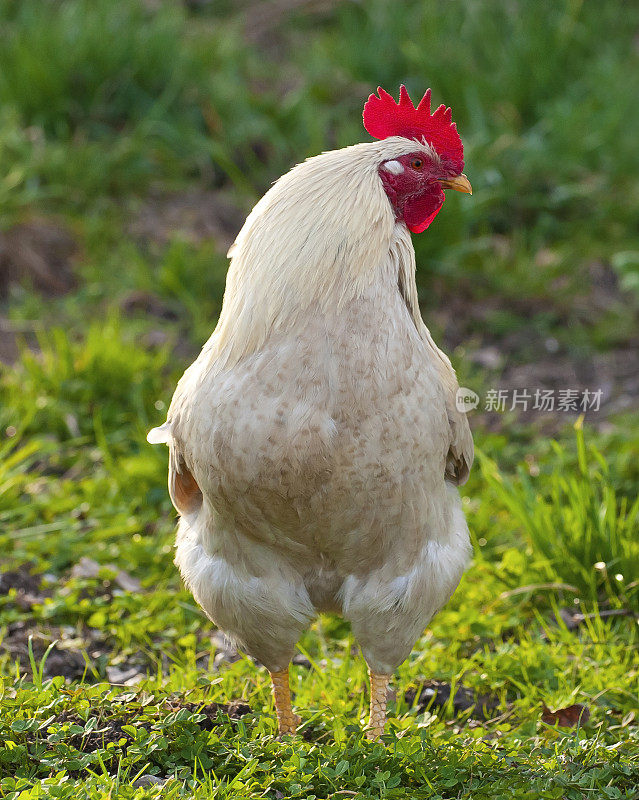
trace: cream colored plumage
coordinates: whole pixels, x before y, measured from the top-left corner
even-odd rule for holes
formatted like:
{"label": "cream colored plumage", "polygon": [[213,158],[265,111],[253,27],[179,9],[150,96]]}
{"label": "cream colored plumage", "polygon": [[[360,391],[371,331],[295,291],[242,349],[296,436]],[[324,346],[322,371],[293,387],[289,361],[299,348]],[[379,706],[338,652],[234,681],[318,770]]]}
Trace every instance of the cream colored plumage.
{"label": "cream colored plumage", "polygon": [[[164,426],[151,433],[152,441],[166,441],[170,449],[169,492],[180,515],[175,562],[199,604],[214,622],[276,675],[287,669],[297,640],[318,611],[337,611],[350,621],[372,673],[387,677],[403,661],[435,612],[451,597],[470,555],[468,533],[455,483],[464,482],[472,462],[473,445],[466,417],[455,408],[456,376],[446,356],[437,348],[421,318],[417,300],[414,251],[406,224],[397,221],[379,176],[379,164],[419,150],[432,157],[431,147],[399,136],[322,154],[297,166],[279,180],[255,206],[233,245],[222,312],[214,333],[179,382]],[[280,729],[294,731],[295,722],[288,711],[280,713]]]}

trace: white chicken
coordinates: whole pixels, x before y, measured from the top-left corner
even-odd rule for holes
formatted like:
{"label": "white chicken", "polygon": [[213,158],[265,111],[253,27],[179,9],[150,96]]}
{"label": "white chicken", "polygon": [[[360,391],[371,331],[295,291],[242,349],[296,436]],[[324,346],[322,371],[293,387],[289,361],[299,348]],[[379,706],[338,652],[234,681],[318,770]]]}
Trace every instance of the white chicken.
{"label": "white chicken", "polygon": [[463,170],[463,148],[449,109],[442,106],[430,114],[430,89],[416,109],[402,85],[399,104],[381,88],[364,105],[364,124],[376,141],[321,154],[302,163],[280,178],[252,210],[229,253],[231,260],[221,316],[213,334],[177,386],[165,424],[148,435],[151,442],[166,442],[170,448],[169,491],[179,515],[175,560],[186,583],[210,619],[271,672],[280,735],[294,733],[299,720],[291,707],[288,666],[300,635],[319,611],[339,612],[349,621],[369,667],[371,685],[369,738],[384,732],[388,678],[406,657],[434,614],[447,602],[459,582],[471,551],[457,486],[467,478],[474,454],[466,416],[456,408],[457,379],[448,359],[434,343],[420,315],[415,278],[415,257],[409,233],[426,229],[442,206],[445,188],[472,192]]}

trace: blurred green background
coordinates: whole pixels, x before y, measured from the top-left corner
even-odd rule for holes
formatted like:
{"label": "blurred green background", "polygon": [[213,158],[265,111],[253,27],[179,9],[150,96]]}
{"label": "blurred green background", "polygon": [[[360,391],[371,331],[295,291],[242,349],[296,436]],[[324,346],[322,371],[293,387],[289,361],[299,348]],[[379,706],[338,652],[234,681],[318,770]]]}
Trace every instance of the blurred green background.
{"label": "blurred green background", "polygon": [[[83,644],[92,680],[104,679],[107,664],[158,665],[157,692],[173,663],[195,682],[195,657],[212,631],[180,586],[171,553],[174,519],[165,489],[166,451],[146,445],[145,432],[163,420],[176,381],[216,325],[224,288],[227,249],[253,204],[277,177],[306,156],[369,139],[361,124],[362,103],[379,84],[396,95],[402,81],[416,101],[430,85],[434,103],[450,104],[462,138],[473,197],[451,195],[428,233],[414,237],[422,312],[439,345],[451,355],[462,384],[479,392],[482,402],[471,418],[479,455],[464,498],[475,545],[475,565],[431,635],[442,649],[441,674],[460,675],[482,691],[506,686],[521,704],[597,696],[599,735],[619,708],[630,708],[630,667],[607,678],[613,665],[592,651],[529,633],[561,610],[595,615],[601,627],[583,634],[608,637],[626,653],[636,646],[639,563],[637,524],[639,353],[639,5],[613,2],[481,0],[469,3],[290,0],[231,2],[198,0],[0,0],[0,565],[7,576],[0,601],[1,662],[7,676],[32,667],[16,643],[29,631],[52,637],[98,630],[106,643],[97,657]],[[484,409],[488,389],[602,390],[602,406],[579,421],[576,413]],[[498,656],[503,642],[533,636],[527,658],[554,665],[513,678],[516,662]],[[140,581],[139,592],[114,593],[112,569],[123,569]],[[72,570],[82,556],[112,566],[98,576]],[[34,575],[42,593],[18,605],[23,575]],[[533,754],[535,731],[512,728],[520,747]],[[586,671],[556,684],[548,675],[571,670],[577,658]],[[241,680],[261,698],[266,691],[248,666]],[[310,635],[304,647],[329,652]],[[626,729],[606,740],[626,742]],[[337,641],[348,633],[334,622]],[[413,680],[420,663],[401,680]]]}
{"label": "blurred green background", "polygon": [[[472,199],[451,197],[432,235],[416,237],[421,297],[432,324],[454,345],[496,343],[530,360],[547,356],[546,339],[558,360],[567,353],[578,358],[626,345],[633,336],[639,276],[639,194],[637,5],[613,3],[550,2],[404,3],[401,10],[386,2],[190,2],[0,1],[3,37],[0,68],[0,220],[5,231],[26,218],[58,216],[84,255],[74,263],[87,298],[104,312],[132,288],[152,291],[173,307],[194,346],[202,341],[215,321],[226,263],[220,255],[241,224],[244,215],[275,178],[306,156],[368,138],[360,123],[363,101],[379,83],[393,91],[404,81],[415,99],[430,85],[435,101],[450,104],[465,144],[467,169],[476,191]],[[71,305],[63,302],[49,307],[61,320]],[[20,281],[11,281],[14,302],[22,304]],[[21,316],[34,316],[29,303]]]}

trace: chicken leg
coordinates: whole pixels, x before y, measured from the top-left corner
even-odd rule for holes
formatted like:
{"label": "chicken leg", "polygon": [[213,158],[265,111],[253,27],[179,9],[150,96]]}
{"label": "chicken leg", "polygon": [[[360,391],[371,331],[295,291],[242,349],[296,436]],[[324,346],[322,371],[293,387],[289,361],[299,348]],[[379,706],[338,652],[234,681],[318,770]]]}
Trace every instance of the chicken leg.
{"label": "chicken leg", "polygon": [[300,717],[293,712],[291,702],[291,698],[289,680],[289,673],[288,668],[275,672],[270,672],[273,694],[278,721],[279,731],[280,736],[287,735],[294,735],[298,725],[301,721]]}
{"label": "chicken leg", "polygon": [[370,689],[370,716],[369,723],[366,730],[366,737],[370,740],[376,740],[383,734],[386,718],[387,692],[391,675],[379,674],[375,673],[369,667]]}

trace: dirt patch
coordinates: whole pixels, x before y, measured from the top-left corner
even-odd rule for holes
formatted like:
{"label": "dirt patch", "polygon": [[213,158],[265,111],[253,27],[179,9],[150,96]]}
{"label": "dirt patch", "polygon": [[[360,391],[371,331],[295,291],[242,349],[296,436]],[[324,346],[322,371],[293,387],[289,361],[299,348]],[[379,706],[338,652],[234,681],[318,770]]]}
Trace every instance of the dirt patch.
{"label": "dirt patch", "polygon": [[[552,435],[583,413],[588,424],[604,429],[610,426],[608,419],[615,414],[629,412],[636,408],[639,396],[639,347],[630,346],[624,349],[616,349],[604,354],[593,354],[580,357],[556,356],[529,363],[508,365],[490,381],[489,389],[506,392],[506,406],[499,411],[491,410],[487,395],[481,398],[481,404],[472,415],[473,420],[481,422],[493,431],[501,428],[505,411],[516,413],[518,422],[535,424],[542,433]],[[551,392],[553,399],[553,410],[534,408],[537,391],[542,398],[544,392]],[[572,392],[576,405],[569,409],[561,409],[561,398],[567,391]],[[582,404],[585,397],[590,398],[585,408]],[[515,391],[521,400],[514,404]]]}
{"label": "dirt patch", "polygon": [[[442,331],[443,348],[449,353],[460,345],[468,351],[462,358],[478,365],[485,375],[484,390],[501,390],[507,393],[506,407],[494,413],[484,397],[472,416],[475,421],[497,431],[503,424],[503,412],[514,412],[519,423],[535,423],[544,434],[552,435],[585,411],[586,420],[595,426],[606,425],[608,417],[635,409],[639,395],[639,339],[630,334],[605,352],[593,352],[590,348],[568,347],[549,335],[547,325],[538,325],[538,318],[553,319],[551,331],[559,326],[576,331],[575,342],[584,336],[578,333],[609,312],[611,327],[621,307],[630,317],[637,316],[636,300],[620,289],[616,275],[610,266],[597,262],[583,269],[583,288],[572,297],[505,297],[497,295],[478,297],[476,287],[460,282],[453,287],[442,279],[432,279],[431,291],[438,299],[436,306],[424,310],[424,318]],[[584,392],[601,392],[598,407],[588,404],[569,410],[558,408],[561,393],[571,389],[581,402]],[[554,408],[533,408],[535,390],[554,392]],[[502,334],[494,324],[504,315],[520,317],[520,324]],[[530,392],[527,409],[521,401],[513,406],[513,392]]]}
{"label": "dirt patch", "polygon": [[7,595],[12,590],[15,594],[17,604],[24,609],[29,609],[36,603],[42,602],[50,593],[42,590],[43,574],[32,573],[32,564],[25,563],[12,570],[3,570],[0,576],[0,595]]}
{"label": "dirt patch", "polygon": [[[573,606],[570,608],[559,608],[559,617],[569,631],[576,631],[589,620],[607,619],[613,617],[630,617],[634,616],[632,610],[623,608],[621,609],[616,608],[612,609],[599,608],[596,613],[583,613],[575,611]],[[549,637],[545,632],[541,639],[547,640]],[[639,616],[636,621],[639,623]]]}
{"label": "dirt patch", "polygon": [[0,646],[0,650],[7,654],[11,660],[19,663],[20,673],[32,678],[32,669],[29,651],[29,639],[31,639],[31,648],[35,664],[39,668],[51,643],[56,642],[46,656],[42,669],[42,674],[45,679],[57,676],[61,676],[70,681],[92,678],[91,659],[87,660],[83,655],[98,639],[89,635],[79,637],[74,628],[50,627],[45,630],[30,626],[25,621],[18,621],[10,624]]}
{"label": "dirt patch", "polygon": [[195,244],[207,239],[214,239],[218,243],[220,251],[225,254],[243,224],[245,213],[238,209],[230,194],[223,191],[213,191],[197,188],[184,191],[150,196],[134,217],[129,227],[129,233],[137,238],[165,246],[175,235]]}
{"label": "dirt patch", "polygon": [[[70,626],[40,626],[32,620],[25,618],[9,624],[0,644],[0,652],[8,656],[12,662],[17,662],[21,673],[32,677],[31,655],[38,669],[41,665],[43,678],[61,676],[70,681],[96,679],[99,671],[96,665],[106,663],[111,652],[101,631],[89,628],[78,629]],[[10,595],[17,607],[28,614],[34,607],[45,602],[53,593],[47,584],[47,575],[32,572],[32,564],[25,563],[14,569],[4,570],[0,576],[0,595]]]}
{"label": "dirt patch", "polygon": [[[140,714],[143,703],[137,698],[132,700],[130,708],[119,710],[114,714],[97,713],[97,723],[93,729],[86,731],[86,721],[74,712],[68,711],[62,712],[51,723],[55,725],[81,726],[84,732],[73,732],[66,742],[82,752],[93,752],[110,744],[117,744],[123,739],[129,741],[132,737],[123,730],[123,726],[133,724]],[[158,712],[149,713],[148,708],[143,712],[151,718],[145,719],[145,724],[136,726],[149,732],[156,717],[159,721],[165,713],[174,713],[184,709],[194,714],[203,715],[206,717],[196,723],[202,730],[211,731],[221,725],[220,715],[226,715],[232,720],[238,720],[252,711],[249,705],[240,700],[234,700],[227,704],[223,703],[200,704],[170,700],[162,704]]]}
{"label": "dirt patch", "polygon": [[64,294],[72,289],[76,283],[72,269],[72,259],[77,251],[77,244],[69,231],[58,223],[42,218],[20,223],[6,231],[0,233],[0,296],[5,296],[13,283],[26,283],[32,285],[36,290],[48,295]]}
{"label": "dirt patch", "polygon": [[[0,299],[5,298],[13,285],[26,285],[47,296],[61,295],[71,291],[76,284],[71,263],[78,250],[76,241],[68,230],[56,222],[44,219],[34,219],[16,225],[5,231],[0,231]],[[0,314],[0,362],[11,364],[19,357],[19,339],[24,339],[32,346],[36,346],[34,332],[38,325],[26,326],[14,323],[5,316]]]}
{"label": "dirt patch", "polygon": [[[468,713],[469,718],[481,721],[486,721],[494,717],[500,701],[495,697],[487,694],[476,695],[471,689],[460,684],[456,686],[452,702],[452,708],[455,715]],[[420,687],[407,690],[404,696],[405,701],[411,706],[415,705],[420,713],[446,707],[450,704],[452,688],[449,683],[437,680],[430,680],[423,683]]]}
{"label": "dirt patch", "polygon": [[180,317],[174,308],[173,309],[158,296],[150,292],[142,290],[136,290],[127,294],[120,302],[120,306],[123,312],[128,316],[143,315],[149,317],[154,317],[161,320],[175,321]]}
{"label": "dirt patch", "polygon": [[43,680],[62,675],[69,682],[79,681],[90,683],[106,680],[113,685],[135,686],[146,677],[152,666],[138,653],[125,658],[114,652],[112,644],[102,631],[84,626],[80,628],[69,626],[44,626],[20,620],[9,625],[0,645],[0,653],[6,654],[13,663],[18,662],[20,673],[32,679],[33,673],[29,651],[29,639],[37,670],[41,668]]}
{"label": "dirt patch", "polygon": [[[168,713],[174,713],[183,709],[206,718],[193,722],[206,732],[226,723],[219,715],[224,714],[234,721],[251,712],[251,708],[240,700],[227,704],[214,703],[202,706],[192,703],[166,702],[154,708],[147,705],[152,698],[134,695],[121,697],[121,701],[127,703],[126,709],[120,706],[120,697],[109,708],[93,708],[89,717],[85,719],[72,710],[66,710],[46,721],[47,736],[53,740],[58,747],[64,747],[64,756],[69,759],[73,754],[72,748],[84,754],[107,750],[103,755],[102,766],[111,774],[118,774],[121,764],[120,749],[125,751],[134,737],[123,728],[130,725],[150,735],[157,723],[162,723]],[[13,733],[19,737],[21,747],[27,747],[36,763],[38,758],[35,754],[41,751],[42,732],[26,728],[21,730],[15,726]],[[140,786],[165,783],[169,778],[147,775],[135,784]],[[70,777],[76,778],[85,774],[85,769],[68,767]]]}
{"label": "dirt patch", "polygon": [[197,703],[186,702],[169,701],[163,705],[172,712],[176,712],[182,709],[186,709],[191,712],[205,715],[205,719],[196,723],[204,730],[210,731],[215,729],[219,724],[219,714],[227,715],[231,720],[237,720],[252,712],[251,707],[242,700],[237,699],[227,703],[220,703],[214,702],[202,705]]}
{"label": "dirt patch", "polygon": [[0,362],[7,364],[15,362],[20,354],[17,337],[19,332],[15,330],[14,325],[4,316],[0,315]]}
{"label": "dirt patch", "polygon": [[[134,712],[130,714],[104,718],[100,719],[97,726],[88,733],[75,733],[70,736],[67,743],[82,752],[93,752],[110,744],[116,744],[122,739],[127,740],[131,738],[121,729],[123,725],[131,722]],[[85,721],[73,712],[62,712],[52,721],[52,725],[66,726],[64,725],[85,727]]]}
{"label": "dirt patch", "polygon": [[261,0],[251,4],[250,13],[245,14],[245,30],[248,41],[257,44],[273,57],[280,56],[286,46],[286,38],[282,35],[288,18],[295,13],[303,13],[305,18],[314,17],[318,23],[333,11],[336,4],[334,0]]}
{"label": "dirt patch", "polygon": [[[20,610],[26,613],[25,618],[9,624],[0,644],[0,654],[8,656],[12,663],[18,662],[20,673],[32,678],[32,666],[29,651],[29,638],[36,666],[42,664],[43,679],[60,676],[69,681],[93,682],[106,679],[112,685],[137,686],[154,666],[139,652],[126,655],[114,651],[113,644],[103,631],[83,626],[48,625],[29,619],[30,612],[53,594],[51,581],[63,581],[62,578],[33,573],[31,564],[26,563],[15,568],[3,571],[0,575],[0,595],[11,595],[11,599]],[[69,579],[94,581],[81,588],[79,597],[88,599],[101,598],[110,600],[116,591],[139,592],[143,590],[138,580],[114,565],[101,565],[85,556],[69,571]],[[199,648],[198,666],[203,670],[212,669],[216,671],[227,663],[232,663],[241,657],[221,631],[215,630],[209,634],[203,632]],[[163,665],[168,671],[172,662],[162,650],[162,642],[158,640],[157,651],[162,654]],[[211,660],[211,644],[215,647],[215,659]]]}
{"label": "dirt patch", "polygon": [[[108,572],[112,573],[113,577],[112,582],[118,587],[128,592],[142,592],[141,581],[113,564],[101,564],[93,559],[84,556],[72,567],[69,574],[70,578],[79,579],[98,579],[101,573]],[[106,588],[111,581],[107,581],[105,585]]]}

